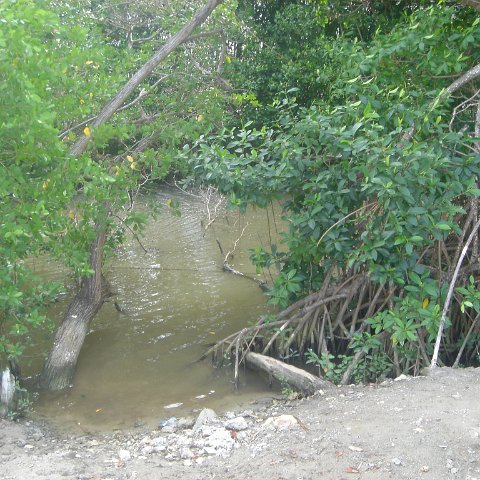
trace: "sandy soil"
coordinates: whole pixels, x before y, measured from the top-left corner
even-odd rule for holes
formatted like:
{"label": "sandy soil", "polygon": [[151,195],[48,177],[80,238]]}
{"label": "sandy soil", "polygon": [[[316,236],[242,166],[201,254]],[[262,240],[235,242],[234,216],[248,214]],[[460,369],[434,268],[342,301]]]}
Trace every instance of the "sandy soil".
{"label": "sandy soil", "polygon": [[[194,432],[190,425],[154,431],[118,432],[107,435],[70,436],[56,432],[32,421],[0,422],[0,480],[73,479],[79,480],[168,479],[196,480],[215,479],[301,480],[314,479],[339,480],[373,479],[480,480],[480,369],[453,370],[437,368],[430,376],[414,378],[405,377],[376,386],[350,386],[330,389],[305,400],[260,402],[248,410],[213,420]],[[207,447],[214,431],[218,442],[214,447]],[[224,429],[232,422],[239,424],[238,431]],[[225,441],[225,449],[219,442]]]}

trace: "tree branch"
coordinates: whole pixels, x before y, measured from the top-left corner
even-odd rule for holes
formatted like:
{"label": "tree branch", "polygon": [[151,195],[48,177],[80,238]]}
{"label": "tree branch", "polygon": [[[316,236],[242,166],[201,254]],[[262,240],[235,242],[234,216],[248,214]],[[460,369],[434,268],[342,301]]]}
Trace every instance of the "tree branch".
{"label": "tree branch", "polygon": [[[148,77],[157,66],[174,50],[181,44],[189,39],[194,29],[203,23],[218,5],[222,3],[222,0],[209,0],[207,4],[198,11],[191,20],[166,42],[126,83],[109,103],[104,108],[97,117],[92,124],[93,128],[97,127],[108,121],[113,115],[125,102],[135,89],[144,79]],[[92,134],[84,136],[75,143],[70,152],[73,156],[78,156],[85,152]]]}
{"label": "tree branch", "polygon": [[[475,79],[480,76],[480,64],[477,64],[446,88],[440,92],[440,93],[432,104],[430,110],[432,110],[442,101],[469,82]],[[405,142],[410,141],[413,137],[415,133],[416,129],[415,124],[403,135],[400,147],[404,145]]]}
{"label": "tree branch", "polygon": [[215,29],[215,30],[204,32],[194,35],[192,35],[186,39],[183,43],[187,43],[195,41],[210,36],[221,34],[223,35],[224,30],[222,29]]}
{"label": "tree branch", "polygon": [[480,1],[476,0],[458,0],[460,4],[464,5],[465,6],[469,6],[475,9],[480,11]]}

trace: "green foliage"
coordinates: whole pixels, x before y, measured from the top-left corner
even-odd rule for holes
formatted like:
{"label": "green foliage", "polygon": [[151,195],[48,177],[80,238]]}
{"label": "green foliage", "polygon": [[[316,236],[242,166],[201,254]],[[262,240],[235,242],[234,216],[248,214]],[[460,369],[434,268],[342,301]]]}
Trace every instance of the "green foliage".
{"label": "green foliage", "polygon": [[[323,70],[329,95],[317,95],[312,105],[303,106],[308,100],[291,96],[271,102],[272,115],[253,116],[253,122],[200,137],[183,151],[194,172],[191,181],[214,182],[240,209],[249,204],[264,207],[273,201],[280,202],[289,230],[284,234],[281,249],[256,249],[251,256],[259,269],[278,266],[278,276],[270,294],[274,303],[283,307],[308,293],[319,289],[329,271],[346,274],[366,273],[376,284],[395,286],[403,295],[392,299],[393,307],[378,314],[371,322],[375,332],[387,331],[392,344],[406,358],[418,344],[420,330],[429,344],[436,333],[445,284],[440,284],[432,266],[437,262],[433,247],[460,233],[462,219],[470,197],[477,197],[479,193],[476,183],[479,174],[480,158],[473,135],[464,133],[472,129],[471,114],[457,107],[462,100],[444,97],[444,90],[452,81],[451,76],[467,70],[479,62],[480,23],[472,10],[442,3],[431,7],[426,4],[409,9],[407,15],[391,16],[388,32],[378,30],[363,42],[346,35],[335,38],[324,35],[321,40],[331,54],[333,68]],[[273,89],[279,86],[269,66],[265,66],[265,77],[273,80]],[[323,52],[313,57],[322,65],[326,64]],[[256,85],[252,90],[255,99],[260,91]],[[280,19],[274,25],[282,32]],[[464,306],[475,305],[470,298]],[[278,92],[289,85],[280,85]],[[448,268],[440,262],[439,269]]]}
{"label": "green foliage", "polygon": [[[175,4],[165,5],[163,11],[148,1],[115,5],[81,0],[59,2],[24,0],[9,0],[0,4],[0,163],[3,173],[0,179],[0,257],[0,362],[20,356],[34,328],[48,327],[49,322],[42,313],[49,301],[53,301],[62,287],[48,284],[33,275],[28,266],[32,257],[48,254],[61,260],[79,277],[92,274],[88,262],[90,245],[100,224],[108,230],[107,248],[110,253],[125,239],[126,230],[140,233],[148,217],[132,210],[132,195],[147,181],[158,180],[185,167],[175,161],[175,151],[184,140],[207,130],[219,120],[224,98],[199,74],[189,56],[195,55],[206,68],[216,68],[215,52],[219,39],[208,37],[203,41],[182,50],[135,91],[128,107],[118,111],[111,122],[94,129],[90,123],[135,70],[145,62],[166,38],[189,18],[201,2],[193,2],[181,13]],[[76,158],[70,158],[69,149],[82,135],[91,135],[88,152]],[[116,20],[128,18],[130,33],[125,37],[126,24]],[[150,141],[149,149],[136,148],[145,139]],[[225,9],[217,21],[222,21],[229,11]]]}
{"label": "green foliage", "polygon": [[460,307],[463,314],[466,308],[472,309],[479,314],[480,310],[480,292],[477,286],[477,282],[473,276],[469,276],[469,281],[464,287],[460,287],[455,290],[464,297],[463,298]]}
{"label": "green foliage", "polygon": [[[64,163],[67,152],[57,137],[54,127],[55,118],[52,87],[56,82],[57,57],[54,52],[59,26],[58,18],[50,12],[42,2],[10,1],[0,5],[0,66],[0,136],[2,140],[0,151],[0,162],[2,169],[0,180],[0,256],[2,260],[0,268],[0,350],[8,358],[16,358],[22,353],[24,346],[23,338],[34,328],[45,325],[46,319],[40,312],[46,303],[53,298],[58,289],[56,285],[43,284],[34,277],[25,261],[30,255],[38,255],[47,249],[52,239],[59,237],[67,222],[60,212],[67,207],[73,193],[73,185],[63,181],[67,173],[60,168]],[[72,165],[70,169],[76,173],[76,166]]]}
{"label": "green foliage", "polygon": [[[385,353],[381,351],[381,343],[376,341],[374,346],[365,344],[362,348],[356,348],[355,351],[361,349],[370,352],[364,356],[362,361],[354,366],[351,376],[352,380],[356,383],[365,383],[376,382],[380,379],[384,378],[392,369],[392,362]],[[312,364],[318,367],[320,376],[336,384],[340,384],[343,376],[350,365],[352,361],[353,357],[348,355],[335,355],[323,352],[320,356],[311,349],[308,349],[305,355],[307,364]]]}

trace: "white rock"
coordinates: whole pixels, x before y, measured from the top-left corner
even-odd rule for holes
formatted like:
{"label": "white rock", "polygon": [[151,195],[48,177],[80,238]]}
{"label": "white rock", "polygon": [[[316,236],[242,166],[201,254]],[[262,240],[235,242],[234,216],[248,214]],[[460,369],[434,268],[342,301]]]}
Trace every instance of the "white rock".
{"label": "white rock", "polygon": [[146,455],[150,454],[154,452],[154,447],[147,445],[141,449],[141,453],[144,455]]}
{"label": "white rock", "polygon": [[151,440],[150,439],[150,444],[155,447],[159,446],[167,444],[166,443],[166,439],[163,437],[157,437]]}
{"label": "white rock", "polygon": [[236,417],[226,421],[224,424],[224,427],[229,430],[240,431],[245,430],[248,428],[248,424],[244,417]]}
{"label": "white rock", "polygon": [[271,417],[266,420],[264,424],[265,427],[272,427],[277,430],[284,430],[294,428],[299,426],[298,420],[292,415],[281,415],[277,417]]}
{"label": "white rock", "polygon": [[192,459],[194,456],[193,452],[189,449],[189,448],[185,447],[181,449],[180,454],[181,459],[186,460]]}
{"label": "white rock", "polygon": [[393,380],[396,382],[406,380],[407,380],[411,377],[406,376],[408,375],[402,374],[400,375]]}
{"label": "white rock", "polygon": [[130,451],[122,449],[118,451],[118,457],[120,460],[121,461],[125,462],[131,459],[131,455]]}
{"label": "white rock", "polygon": [[225,453],[229,451],[233,448],[235,442],[231,436],[230,432],[222,428],[218,428],[213,431],[209,437],[205,439],[205,450],[210,454],[209,447],[215,449],[216,453],[219,454]]}
{"label": "white rock", "polygon": [[218,418],[216,413],[211,409],[207,408],[206,408],[202,410],[198,416],[196,421],[193,427],[193,431],[196,432],[204,425],[207,424],[214,422]]}
{"label": "white rock", "polygon": [[193,418],[189,417],[183,417],[178,420],[178,424],[177,424],[180,429],[191,429],[195,423],[195,421]]}

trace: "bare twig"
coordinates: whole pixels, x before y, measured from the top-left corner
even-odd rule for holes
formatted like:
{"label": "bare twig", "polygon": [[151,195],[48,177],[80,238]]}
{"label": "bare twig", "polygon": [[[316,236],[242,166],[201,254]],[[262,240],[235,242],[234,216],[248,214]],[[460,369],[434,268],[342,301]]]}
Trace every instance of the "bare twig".
{"label": "bare twig", "polygon": [[331,230],[344,221],[350,217],[361,211],[374,205],[378,202],[372,202],[357,209],[343,217],[336,222],[327,229],[318,240],[317,245],[318,246],[325,237]]}
{"label": "bare twig", "polygon": [[228,263],[230,259],[232,259],[236,250],[238,243],[244,235],[245,231],[249,225],[249,223],[245,224],[239,236],[235,241],[234,244],[233,249],[228,251],[224,259],[224,268],[226,264],[228,267],[229,265]]}
{"label": "bare twig", "polygon": [[116,218],[128,229],[140,246],[144,252],[144,253],[148,253],[147,249],[145,248],[140,239],[138,235],[129,225],[125,223],[124,219],[123,219],[119,216],[115,214],[111,214]]}
{"label": "bare twig", "polygon": [[[446,88],[442,90],[434,101],[429,109],[431,111],[440,103],[447,98],[453,93],[462,87],[469,82],[480,76],[480,64],[473,67]],[[406,142],[410,141],[413,137],[415,133],[416,129],[416,125],[413,125],[402,137],[399,147],[402,148]]]}
{"label": "bare twig", "polygon": [[447,315],[450,305],[455,285],[461,265],[470,245],[480,226],[480,220],[478,220],[474,226],[463,248],[455,269],[449,288],[442,313],[433,354],[430,367],[433,369],[437,366],[439,350]]}
{"label": "bare twig", "polygon": [[474,103],[475,103],[474,100],[476,96],[480,94],[480,91],[476,91],[473,95],[464,101],[457,105],[455,107],[452,113],[452,116],[449,123],[449,130],[452,131],[452,129],[453,123],[458,114],[469,108],[471,108]]}

